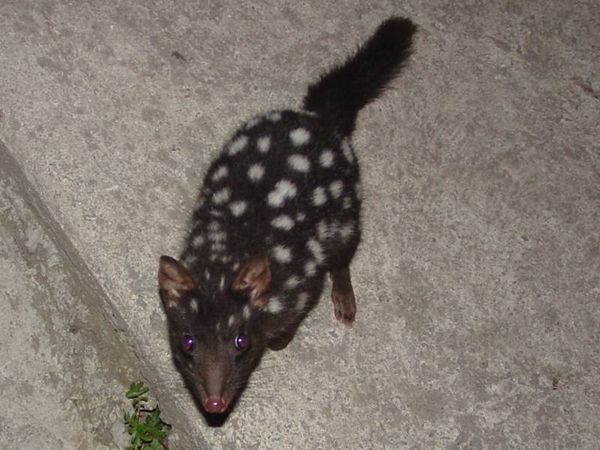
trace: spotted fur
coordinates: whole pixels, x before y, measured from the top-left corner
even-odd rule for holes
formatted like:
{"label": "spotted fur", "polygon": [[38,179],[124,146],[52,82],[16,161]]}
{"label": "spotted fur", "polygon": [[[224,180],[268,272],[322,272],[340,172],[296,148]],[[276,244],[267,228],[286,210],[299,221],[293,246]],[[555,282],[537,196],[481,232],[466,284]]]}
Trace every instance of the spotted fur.
{"label": "spotted fur", "polygon": [[[414,26],[409,20],[393,18],[384,23],[362,49],[343,65],[331,71],[310,87],[302,111],[285,110],[268,112],[252,118],[235,132],[209,167],[193,214],[191,230],[179,262],[163,256],[159,276],[160,286],[168,318],[174,358],[189,387],[209,412],[220,412],[228,407],[257,365],[267,346],[276,349],[284,347],[321,294],[326,274],[345,270],[348,278],[341,276],[333,284],[342,283],[342,290],[332,293],[333,300],[351,290],[348,268],[360,241],[360,173],[357,156],[350,140],[358,111],[375,98],[396,74],[409,52]],[[186,352],[181,347],[182,335],[186,340]],[[192,341],[197,342],[197,349],[189,350]]]}

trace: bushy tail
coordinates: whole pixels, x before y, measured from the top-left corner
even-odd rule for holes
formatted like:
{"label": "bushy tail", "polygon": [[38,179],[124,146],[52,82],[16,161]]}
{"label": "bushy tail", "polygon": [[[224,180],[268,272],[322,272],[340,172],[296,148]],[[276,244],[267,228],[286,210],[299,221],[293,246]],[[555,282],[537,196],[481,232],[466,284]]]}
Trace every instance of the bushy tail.
{"label": "bushy tail", "polygon": [[381,24],[371,38],[351,57],[343,64],[334,68],[320,78],[318,82],[309,86],[308,93],[304,99],[304,108],[318,114],[328,121],[346,136],[351,135],[354,130],[357,116],[361,109],[380,95],[388,83],[395,78],[411,53],[412,38],[417,29],[416,25],[407,18],[392,17]]}

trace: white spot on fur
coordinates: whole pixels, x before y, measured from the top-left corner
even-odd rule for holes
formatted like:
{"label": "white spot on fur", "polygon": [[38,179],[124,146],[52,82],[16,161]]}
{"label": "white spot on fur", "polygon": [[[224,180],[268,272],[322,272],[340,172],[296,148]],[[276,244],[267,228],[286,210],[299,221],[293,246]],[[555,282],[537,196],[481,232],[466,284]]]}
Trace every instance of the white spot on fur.
{"label": "white spot on fur", "polygon": [[197,260],[197,257],[193,254],[189,254],[185,256],[183,260],[184,264],[188,267],[192,264]]}
{"label": "white spot on fur", "polygon": [[306,275],[306,276],[310,277],[315,275],[317,266],[315,262],[313,261],[309,261],[305,264],[304,269],[304,271]]}
{"label": "white spot on fur", "polygon": [[307,157],[302,155],[294,154],[288,157],[288,163],[291,168],[296,171],[305,173],[309,171],[310,167],[310,163]]}
{"label": "white spot on fur", "polygon": [[347,241],[356,231],[355,226],[353,222],[348,222],[342,226],[339,232],[341,237],[343,241]]}
{"label": "white spot on fur", "polygon": [[291,260],[291,250],[288,248],[284,246],[280,245],[276,245],[272,250],[273,256],[275,260],[281,263],[289,263]]}
{"label": "white spot on fur", "polygon": [[341,146],[344,156],[350,163],[354,162],[354,157],[352,147],[348,139],[344,139],[341,144]]}
{"label": "white spot on fur", "polygon": [[330,223],[329,230],[330,236],[332,236],[332,237],[339,233],[340,233],[340,226],[339,222],[334,220]]}
{"label": "white spot on fur", "polygon": [[233,325],[235,321],[235,319],[234,315],[230,315],[232,316],[229,316],[228,321],[228,327],[231,328],[232,328]]}
{"label": "white spot on fur", "polygon": [[264,153],[268,152],[270,148],[271,142],[271,140],[269,136],[265,136],[260,138],[257,140],[257,147],[259,151],[259,152]]}
{"label": "white spot on fur", "polygon": [[198,312],[198,304],[195,298],[190,301],[190,307],[191,311],[196,312]]}
{"label": "white spot on fur", "polygon": [[214,243],[219,243],[225,241],[227,238],[227,233],[222,231],[218,231],[214,232],[210,232],[208,235],[209,240]]}
{"label": "white spot on fur", "polygon": [[232,269],[234,272],[237,271],[240,265],[240,263],[239,262],[235,262],[232,266]]}
{"label": "white spot on fur", "polygon": [[250,306],[249,305],[245,305],[242,312],[244,319],[248,320],[250,318],[251,314]]}
{"label": "white spot on fur", "polygon": [[362,198],[362,187],[360,182],[357,182],[355,185],[355,193],[358,200],[361,200]]}
{"label": "white spot on fur", "polygon": [[298,214],[297,212],[296,219],[297,221],[301,222],[305,220],[306,216],[303,212],[299,212]]}
{"label": "white spot on fur", "polygon": [[295,275],[293,275],[287,279],[284,285],[286,289],[293,289],[297,287],[300,283],[300,281],[301,281],[299,277]]}
{"label": "white spot on fur", "polygon": [[340,197],[343,191],[343,185],[342,181],[338,180],[332,181],[329,187],[329,190],[333,198],[336,199]]}
{"label": "white spot on fur", "polygon": [[211,209],[209,212],[211,216],[216,217],[222,217],[223,215],[224,214],[220,211],[215,209]]}
{"label": "white spot on fur", "polygon": [[220,254],[224,252],[226,250],[226,246],[224,244],[220,243],[216,243],[211,246],[211,250],[215,252]]}
{"label": "white spot on fur", "polygon": [[216,182],[220,180],[228,175],[228,169],[225,165],[221,166],[216,170],[215,171],[212,176],[212,181]]}
{"label": "white spot on fur", "polygon": [[334,155],[332,151],[328,149],[325,149],[321,154],[319,160],[321,166],[325,168],[328,168],[333,166],[334,159]]}
{"label": "white spot on fur", "polygon": [[317,240],[310,238],[307,243],[307,247],[309,250],[313,255],[317,263],[322,263],[324,259],[323,249]]}
{"label": "white spot on fur", "polygon": [[248,177],[249,177],[251,181],[257,182],[258,181],[263,177],[265,170],[263,166],[259,164],[254,164],[249,168],[248,173]]}
{"label": "white spot on fur", "polygon": [[213,232],[220,231],[221,227],[220,223],[214,220],[210,222],[207,227],[208,230]]}
{"label": "white spot on fur", "polygon": [[273,227],[288,231],[294,226],[294,221],[287,215],[281,215],[271,220],[271,224]]}
{"label": "white spot on fur", "polygon": [[317,228],[317,232],[318,238],[321,242],[322,241],[326,240],[329,236],[329,228],[327,223],[326,220],[323,220],[318,223]]}
{"label": "white spot on fur", "polygon": [[275,189],[268,194],[268,204],[273,207],[281,207],[287,198],[288,199],[295,197],[297,190],[294,184],[287,180],[283,179],[278,182],[275,186]]}
{"label": "white spot on fur", "polygon": [[228,201],[230,197],[231,193],[230,189],[228,188],[224,188],[214,193],[212,199],[213,203],[217,204],[218,205],[222,204]]}
{"label": "white spot on fur", "polygon": [[254,127],[259,124],[262,119],[262,117],[254,117],[246,123],[245,128],[246,129],[250,129]]}
{"label": "white spot on fur", "polygon": [[248,137],[244,135],[242,135],[236,139],[229,145],[229,149],[228,151],[229,155],[235,155],[246,147],[248,141]]}
{"label": "white spot on fur", "polygon": [[343,198],[343,202],[342,205],[343,209],[349,209],[351,206],[352,202],[350,197],[347,196]]}
{"label": "white spot on fur", "polygon": [[320,187],[315,188],[313,192],[312,201],[315,206],[320,206],[327,202],[327,198],[326,193],[324,188],[319,186]]}
{"label": "white spot on fur", "polygon": [[304,292],[303,292],[298,295],[297,302],[295,308],[298,312],[304,310],[307,305],[307,304],[309,297],[308,293]]}
{"label": "white spot on fur", "polygon": [[268,113],[267,112],[266,117],[267,119],[273,122],[277,122],[281,119],[281,115],[279,112],[273,111]]}
{"label": "white spot on fur", "polygon": [[224,273],[221,277],[219,287],[220,291],[223,292],[225,287],[225,276]]}
{"label": "white spot on fur", "polygon": [[234,216],[238,217],[240,216],[246,211],[247,207],[247,202],[243,201],[234,201],[236,202],[232,202],[229,206],[231,211]]}
{"label": "white spot on fur", "polygon": [[202,235],[198,235],[193,239],[192,244],[195,248],[199,248],[200,247],[204,244],[205,240],[203,236]]}
{"label": "white spot on fur", "polygon": [[283,306],[280,301],[278,297],[270,297],[268,301],[267,306],[266,308],[268,312],[275,314],[283,310]]}
{"label": "white spot on fur", "polygon": [[205,269],[204,276],[205,280],[210,280],[210,273],[208,269]]}
{"label": "white spot on fur", "polygon": [[303,128],[298,128],[293,130],[292,130],[289,135],[292,142],[295,146],[300,146],[307,143],[310,139],[310,135],[309,131]]}
{"label": "white spot on fur", "polygon": [[317,231],[318,239],[322,242],[334,238],[336,234],[340,232],[340,227],[339,222],[333,221],[329,223],[325,220],[323,220],[318,223],[317,227]]}

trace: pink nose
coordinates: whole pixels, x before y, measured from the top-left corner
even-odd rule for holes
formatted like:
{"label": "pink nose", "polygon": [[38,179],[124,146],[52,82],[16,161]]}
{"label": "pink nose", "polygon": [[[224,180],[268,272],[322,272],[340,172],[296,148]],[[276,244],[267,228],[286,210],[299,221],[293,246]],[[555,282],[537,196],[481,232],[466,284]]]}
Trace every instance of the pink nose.
{"label": "pink nose", "polygon": [[209,413],[221,413],[225,411],[226,407],[225,403],[223,399],[218,397],[208,397],[204,404],[204,409]]}

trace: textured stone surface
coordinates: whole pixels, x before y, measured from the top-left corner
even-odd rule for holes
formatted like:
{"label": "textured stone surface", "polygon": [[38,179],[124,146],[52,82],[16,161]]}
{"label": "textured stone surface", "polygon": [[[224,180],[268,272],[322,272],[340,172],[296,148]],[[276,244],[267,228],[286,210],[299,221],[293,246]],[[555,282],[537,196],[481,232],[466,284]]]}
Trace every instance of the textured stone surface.
{"label": "textured stone surface", "polygon": [[[114,448],[125,442],[123,412],[131,409],[123,394],[130,382],[146,378],[160,387],[159,380],[146,363],[136,358],[136,341],[122,332],[127,326],[117,312],[107,307],[109,302],[105,293],[56,222],[6,148],[0,143],[0,288],[4,311],[0,318],[0,360],[4,362],[0,367],[0,448],[40,449],[45,448]],[[184,432],[172,437],[188,448],[192,445]],[[160,406],[169,414],[176,408],[168,397]]]}
{"label": "textured stone surface", "polygon": [[[2,171],[2,265],[3,342],[14,334],[12,345],[4,347],[0,387],[6,405],[28,398],[28,392],[6,394],[30,367],[38,372],[47,367],[61,395],[55,398],[41,376],[31,379],[34,398],[60,409],[62,430],[52,442],[64,448],[112,445],[104,430],[110,426],[121,389],[133,372],[117,373],[109,351],[85,360],[100,374],[93,384],[111,393],[101,422],[87,422],[67,399],[83,395],[70,380],[80,375],[75,349],[66,360],[52,356],[52,342],[70,342],[76,350],[80,339],[58,327],[86,314],[84,290],[61,288],[63,277],[78,276],[78,265],[66,269],[60,246],[68,244],[101,290],[99,310],[118,316],[120,339],[126,339],[152,374],[161,402],[175,402],[168,419],[198,444],[226,448],[315,448],[548,447],[593,448],[600,437],[600,229],[599,62],[600,14],[593,1],[471,2],[312,1],[275,3],[166,1],[69,2],[2,1],[0,11],[0,137],[68,241],[49,239],[48,224],[27,216],[27,195],[13,193]],[[385,97],[362,112],[354,140],[364,174],[364,241],[352,266],[359,309],[355,328],[347,330],[336,324],[326,295],[286,351],[268,355],[234,413],[222,428],[208,428],[189,400],[170,361],[155,279],[158,255],[179,251],[196,190],[210,159],[241,121],[265,109],[298,106],[308,82],[366,38],[381,20],[393,14],[410,16],[421,28],[413,61]],[[27,416],[43,410],[30,407],[0,420],[2,447],[39,447],[43,431],[25,442],[18,430]],[[40,341],[35,362],[23,356],[22,349],[32,328]],[[114,320],[98,319],[97,327],[114,327]],[[35,298],[46,295],[50,300],[44,310]],[[56,325],[42,325],[56,315]]]}

